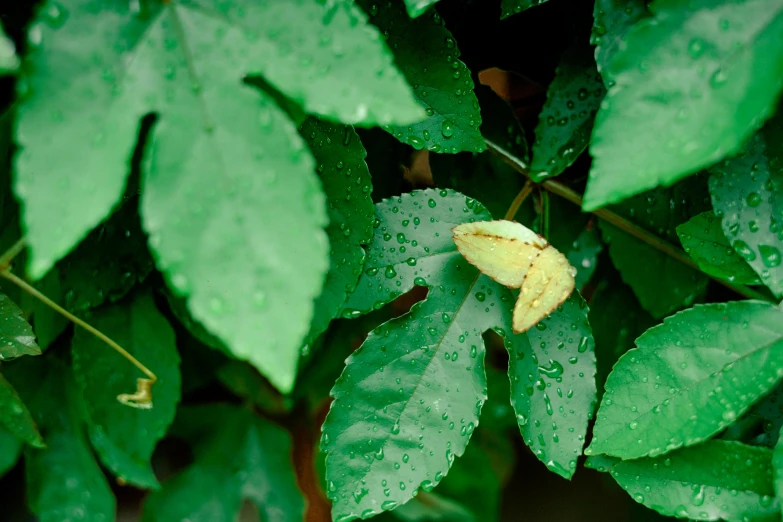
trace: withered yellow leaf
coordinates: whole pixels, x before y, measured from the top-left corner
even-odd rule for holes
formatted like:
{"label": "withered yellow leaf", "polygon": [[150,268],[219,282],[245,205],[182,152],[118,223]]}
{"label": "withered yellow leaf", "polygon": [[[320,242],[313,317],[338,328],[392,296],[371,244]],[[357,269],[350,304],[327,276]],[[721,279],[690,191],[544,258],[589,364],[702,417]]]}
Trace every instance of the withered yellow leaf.
{"label": "withered yellow leaf", "polygon": [[576,270],[570,266],[565,256],[555,249],[542,237],[520,224],[512,221],[498,220],[463,224],[452,229],[453,237],[459,251],[469,263],[497,282],[510,288],[520,288],[520,294],[513,312],[513,328],[516,333],[521,333],[533,326],[563,303],[574,289]]}

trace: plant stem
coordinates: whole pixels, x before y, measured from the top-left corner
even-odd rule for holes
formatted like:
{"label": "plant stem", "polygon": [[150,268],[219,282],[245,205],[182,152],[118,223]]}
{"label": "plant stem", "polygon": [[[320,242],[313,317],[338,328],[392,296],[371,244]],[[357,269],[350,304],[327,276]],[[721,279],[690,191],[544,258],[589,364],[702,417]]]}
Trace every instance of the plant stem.
{"label": "plant stem", "polygon": [[541,202],[542,212],[541,218],[542,230],[542,235],[547,241],[549,240],[550,222],[550,208],[549,193],[546,191],[540,191],[541,198]]}
{"label": "plant stem", "polygon": [[13,260],[25,247],[25,243],[24,238],[20,238],[5,252],[0,256],[0,271],[4,270],[10,265]]}
{"label": "plant stem", "polygon": [[[605,208],[593,210],[593,214],[625,232],[633,236],[691,268],[699,270],[698,265],[682,250],[661,238],[640,227],[619,215]],[[581,208],[582,204],[582,196],[563,184],[554,180],[548,179],[538,183],[542,188],[577,205]],[[529,174],[524,163],[508,151],[487,139],[488,148],[505,160],[510,166],[530,180]],[[734,284],[711,275],[705,274],[716,282],[749,299],[756,299],[771,302],[770,298],[763,294],[744,285]]]}
{"label": "plant stem", "polygon": [[154,373],[118,344],[107,336],[89,324],[67,311],[31,285],[11,272],[7,267],[5,270],[0,271],[0,276],[10,281],[31,295],[62,315],[75,324],[81,327],[106,343],[135,366],[143,373],[154,383],[157,379]]}
{"label": "plant stem", "polygon": [[525,184],[516,196],[512,202],[509,208],[504,217],[505,220],[512,220],[515,216],[522,204],[526,199],[532,192],[534,187],[534,183],[528,178]]}

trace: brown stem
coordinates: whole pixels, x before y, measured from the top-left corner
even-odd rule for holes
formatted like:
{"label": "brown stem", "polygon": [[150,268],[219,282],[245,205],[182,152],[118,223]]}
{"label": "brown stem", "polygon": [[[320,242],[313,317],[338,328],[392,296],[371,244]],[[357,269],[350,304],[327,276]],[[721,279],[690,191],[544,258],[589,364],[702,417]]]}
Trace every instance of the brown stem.
{"label": "brown stem", "polygon": [[518,211],[520,207],[527,197],[532,193],[534,186],[532,180],[528,179],[522,189],[518,193],[512,202],[509,208],[504,217],[505,220],[512,220]]}
{"label": "brown stem", "polygon": [[[689,267],[699,270],[698,265],[682,250],[663,239],[638,226],[619,215],[605,208],[593,210],[593,214],[625,232],[631,235],[675,259]],[[542,188],[577,205],[581,208],[582,204],[582,196],[563,184],[554,180],[548,179],[538,183]],[[523,162],[508,151],[487,139],[488,148],[505,160],[510,166],[530,180],[529,174]],[[734,284],[706,273],[705,275],[722,285],[747,298],[770,301],[768,297],[763,294],[744,285]]]}

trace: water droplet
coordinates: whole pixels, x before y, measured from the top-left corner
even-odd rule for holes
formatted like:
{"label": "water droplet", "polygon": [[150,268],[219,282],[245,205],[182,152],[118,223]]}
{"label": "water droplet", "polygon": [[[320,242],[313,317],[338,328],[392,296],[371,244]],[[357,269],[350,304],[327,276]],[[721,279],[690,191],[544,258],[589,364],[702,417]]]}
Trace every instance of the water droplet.
{"label": "water droplet", "polygon": [[453,125],[450,121],[446,120],[444,120],[441,126],[441,131],[443,136],[447,138],[448,138],[452,137],[454,132]]}

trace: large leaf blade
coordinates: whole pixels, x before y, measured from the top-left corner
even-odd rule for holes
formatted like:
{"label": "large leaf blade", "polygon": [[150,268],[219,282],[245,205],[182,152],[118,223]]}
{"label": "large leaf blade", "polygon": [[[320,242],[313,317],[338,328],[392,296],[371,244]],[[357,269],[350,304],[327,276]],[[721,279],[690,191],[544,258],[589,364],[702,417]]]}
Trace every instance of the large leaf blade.
{"label": "large leaf blade", "polygon": [[370,14],[370,20],[386,37],[388,45],[393,49],[396,65],[412,86],[415,97],[425,109],[427,118],[422,121],[408,125],[388,125],[383,128],[403,142],[417,149],[426,148],[432,152],[453,153],[464,151],[479,152],[487,148],[479,130],[482,120],[470,70],[459,58],[460,53],[455,40],[434,8],[413,20],[409,19],[401,2],[377,2],[369,0],[359,0],[358,4]]}
{"label": "large leaf blade", "polygon": [[[237,356],[252,363],[282,391],[291,391],[300,349],[313,313],[313,299],[320,293],[328,262],[328,246],[325,233],[326,211],[320,184],[314,172],[313,160],[291,123],[268,96],[237,83],[226,83],[212,76],[209,69],[223,63],[221,21],[194,10],[169,5],[167,15],[148,32],[147,39],[157,44],[145,48],[136,59],[137,76],[132,79],[137,95],[159,97],[158,90],[172,93],[170,99],[161,100],[163,116],[153,132],[143,179],[142,218],[157,264],[176,293],[187,298],[189,312]],[[190,65],[169,78],[162,74],[153,81],[141,73],[149,68],[163,72],[172,57],[158,50],[172,45],[170,54]],[[297,223],[289,230],[277,225],[281,222]],[[192,48],[200,51],[191,56],[186,50]],[[204,86],[194,91],[193,82]],[[274,306],[285,301],[287,306]],[[184,126],[170,124],[181,121]]]}
{"label": "large leaf blade", "polygon": [[637,347],[621,357],[606,382],[606,391],[597,416],[593,440],[586,453],[591,454],[603,453],[623,458],[634,458],[659,455],[681,447],[697,444],[725,428],[750,408],[755,401],[772,389],[783,376],[783,332],[780,309],[767,303],[752,301],[741,301],[722,304],[699,305],[665,319],[663,324],[648,330],[636,341]]}
{"label": "large leaf blade", "polygon": [[626,44],[610,63],[606,74],[615,82],[598,113],[590,149],[593,161],[584,201],[584,210],[592,210],[660,185],[666,186],[736,151],[750,134],[772,113],[783,82],[783,44],[777,36],[783,31],[783,2],[721,0],[716,3],[674,2],[655,17],[641,20],[625,36]]}
{"label": "large leaf blade", "polygon": [[74,376],[85,405],[85,419],[92,444],[103,464],[125,482],[144,488],[158,488],[158,482],[149,462],[158,440],[162,438],[173,419],[180,396],[179,356],[175,344],[174,333],[167,321],[156,309],[152,296],[147,293],[140,293],[127,300],[97,311],[90,318],[91,324],[117,342],[137,359],[143,362],[158,378],[153,388],[153,407],[150,411],[131,408],[118,402],[117,396],[130,391],[139,375],[138,370],[94,335],[81,329],[76,330],[72,343],[72,356]]}

